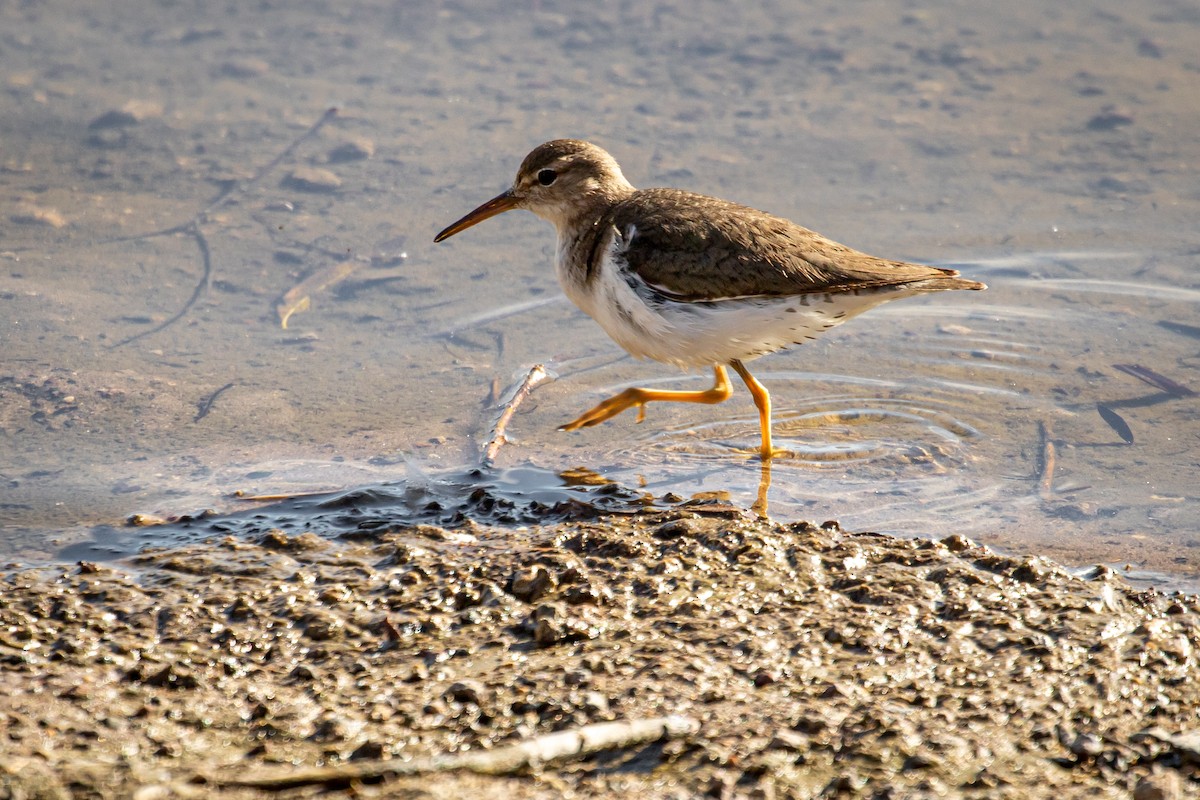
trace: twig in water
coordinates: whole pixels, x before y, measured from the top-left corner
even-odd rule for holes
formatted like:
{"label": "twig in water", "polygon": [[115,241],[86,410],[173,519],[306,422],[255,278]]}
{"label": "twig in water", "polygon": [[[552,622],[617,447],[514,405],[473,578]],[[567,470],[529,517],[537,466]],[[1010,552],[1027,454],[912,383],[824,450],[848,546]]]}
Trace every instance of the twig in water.
{"label": "twig in water", "polygon": [[505,432],[509,423],[521,402],[539,385],[554,378],[552,374],[548,372],[542,364],[535,364],[505,403],[503,411],[492,430],[491,435],[483,451],[481,462],[484,467],[491,467],[500,448],[507,440]]}
{"label": "twig in water", "polygon": [[1195,391],[1149,368],[1136,364],[1113,364],[1114,368],[1140,380],[1174,397],[1182,397],[1197,396]]}
{"label": "twig in water", "polygon": [[181,308],[173,315],[152,328],[127,337],[110,346],[111,349],[118,348],[158,332],[173,324],[186,315],[194,306],[203,294],[211,288],[213,277],[213,267],[211,257],[211,252],[206,239],[197,222],[192,221],[183,230],[189,234],[196,242],[201,255],[202,275],[189,298]]}
{"label": "twig in water", "polygon": [[187,232],[192,228],[207,221],[208,215],[237,195],[242,193],[259,183],[296,150],[299,146],[317,133],[328,122],[338,114],[337,108],[329,108],[320,119],[295,139],[273,159],[247,180],[233,183],[218,194],[211,202],[189,219],[174,226],[148,232],[118,237],[97,242],[97,244],[105,244],[134,241]]}
{"label": "twig in water", "polygon": [[1038,486],[1041,499],[1048,502],[1053,499],[1053,483],[1056,464],[1056,449],[1050,424],[1044,421],[1039,421],[1038,426],[1041,445],[1041,455]]}
{"label": "twig in water", "polygon": [[198,412],[194,418],[193,422],[198,422],[210,413],[213,406],[217,398],[226,391],[236,385],[231,381],[201,400],[198,404]]}
{"label": "twig in water", "polygon": [[238,500],[250,502],[276,502],[320,496],[330,494],[339,490],[335,489],[320,490],[274,494],[261,494],[251,495],[245,494],[242,490],[238,490],[233,493],[232,497]]}
{"label": "twig in water", "polygon": [[275,309],[283,329],[287,329],[288,321],[293,314],[309,309],[311,295],[329,288],[346,279],[361,266],[362,262],[354,260],[347,260],[315,271],[283,295],[277,303]]}
{"label": "twig in water", "polygon": [[220,787],[236,787],[280,790],[306,786],[334,786],[359,781],[425,773],[464,770],[482,774],[499,775],[515,773],[523,769],[553,762],[585,757],[606,750],[628,748],[663,740],[688,736],[699,732],[699,722],[681,715],[646,719],[586,725],[578,729],[550,734],[494,750],[438,756],[407,761],[393,760],[359,761],[335,766],[265,771],[261,773],[227,778],[207,776],[208,781]]}
{"label": "twig in water", "polygon": [[1097,403],[1096,407],[1098,412],[1101,417],[1121,438],[1127,445],[1132,445],[1135,441],[1133,433],[1129,425],[1119,414],[1103,403]]}
{"label": "twig in water", "polygon": [[196,241],[202,257],[203,273],[190,298],[177,313],[153,328],[128,337],[112,345],[113,350],[158,332],[173,324],[186,315],[204,293],[211,288],[214,273],[210,250],[200,226],[208,221],[209,215],[236,195],[244,192],[258,183],[296,150],[300,145],[318,132],[326,123],[337,115],[337,108],[330,108],[307,130],[294,140],[278,155],[247,180],[233,184],[220,193],[216,198],[187,221],[168,228],[106,240],[97,244],[136,241],[186,232]]}

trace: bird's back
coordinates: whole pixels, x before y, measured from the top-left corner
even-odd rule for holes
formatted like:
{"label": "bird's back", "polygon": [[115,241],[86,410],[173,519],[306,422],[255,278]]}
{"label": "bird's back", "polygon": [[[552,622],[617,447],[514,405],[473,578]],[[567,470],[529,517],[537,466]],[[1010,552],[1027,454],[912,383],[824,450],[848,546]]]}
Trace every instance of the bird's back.
{"label": "bird's back", "polygon": [[790,221],[728,201],[675,189],[651,189],[638,191],[609,209],[595,232],[602,239],[608,231],[621,238],[617,243],[629,271],[662,294],[680,301],[702,302],[733,297],[778,297],[896,287],[912,283],[915,292],[986,288],[983,284],[959,277],[955,270],[878,258],[843,245]]}

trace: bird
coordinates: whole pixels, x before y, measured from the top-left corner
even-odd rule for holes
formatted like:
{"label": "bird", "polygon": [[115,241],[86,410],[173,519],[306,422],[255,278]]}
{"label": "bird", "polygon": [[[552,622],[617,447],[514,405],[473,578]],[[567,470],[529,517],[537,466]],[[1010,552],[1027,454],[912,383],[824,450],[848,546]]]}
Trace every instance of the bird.
{"label": "bird", "polygon": [[873,307],[896,299],[945,290],[984,290],[985,284],[959,276],[956,270],[876,257],[840,244],[784,218],[726,200],[673,188],[636,189],[626,178],[614,157],[597,145],[578,139],[556,139],[537,146],[521,162],[511,187],[443,229],[433,241],[443,241],[487,219],[513,209],[525,209],[553,224],[557,230],[556,275],[565,295],[594,320],[629,354],[688,369],[710,367],[714,375],[713,387],[697,392],[627,387],[559,428],[568,431],[598,425],[635,406],[642,423],[647,402],[721,403],[732,395],[727,368],[732,368],[747,386],[758,411],[764,464],[780,452],[772,447],[770,393],[747,369],[746,362],[793,345],[803,344]]}

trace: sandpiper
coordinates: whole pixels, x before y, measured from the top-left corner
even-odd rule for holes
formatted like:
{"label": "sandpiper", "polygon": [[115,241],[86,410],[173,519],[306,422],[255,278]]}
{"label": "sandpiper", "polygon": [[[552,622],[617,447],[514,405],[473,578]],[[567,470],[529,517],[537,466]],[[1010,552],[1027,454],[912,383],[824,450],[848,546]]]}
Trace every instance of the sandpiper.
{"label": "sandpiper", "polygon": [[764,463],[773,456],[769,391],[750,374],[744,362],[795,344],[801,344],[883,302],[940,290],[985,290],[985,284],[959,277],[955,270],[877,258],[839,244],[783,218],[720,199],[671,188],[635,190],[610,153],[586,141],[563,139],[540,144],[522,161],[512,187],[447,227],[434,238],[437,243],[493,216],[512,209],[525,209],[553,223],[558,231],[556,274],[567,296],[630,354],[686,368],[708,366],[714,370],[715,385],[704,391],[670,391],[629,387],[561,427],[569,431],[599,424],[636,405],[642,422],[646,403],[658,401],[715,404],[730,398],[732,390],[725,366],[733,367],[748,387],[759,413]]}

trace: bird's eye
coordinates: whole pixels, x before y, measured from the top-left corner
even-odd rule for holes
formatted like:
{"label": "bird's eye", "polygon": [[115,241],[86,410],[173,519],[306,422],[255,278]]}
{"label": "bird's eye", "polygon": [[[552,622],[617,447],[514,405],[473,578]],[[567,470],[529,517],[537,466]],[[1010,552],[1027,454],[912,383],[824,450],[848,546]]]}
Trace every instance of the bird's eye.
{"label": "bird's eye", "polygon": [[537,174],[537,179],[540,184],[544,186],[549,186],[556,180],[558,176],[556,171],[551,169],[542,169]]}

